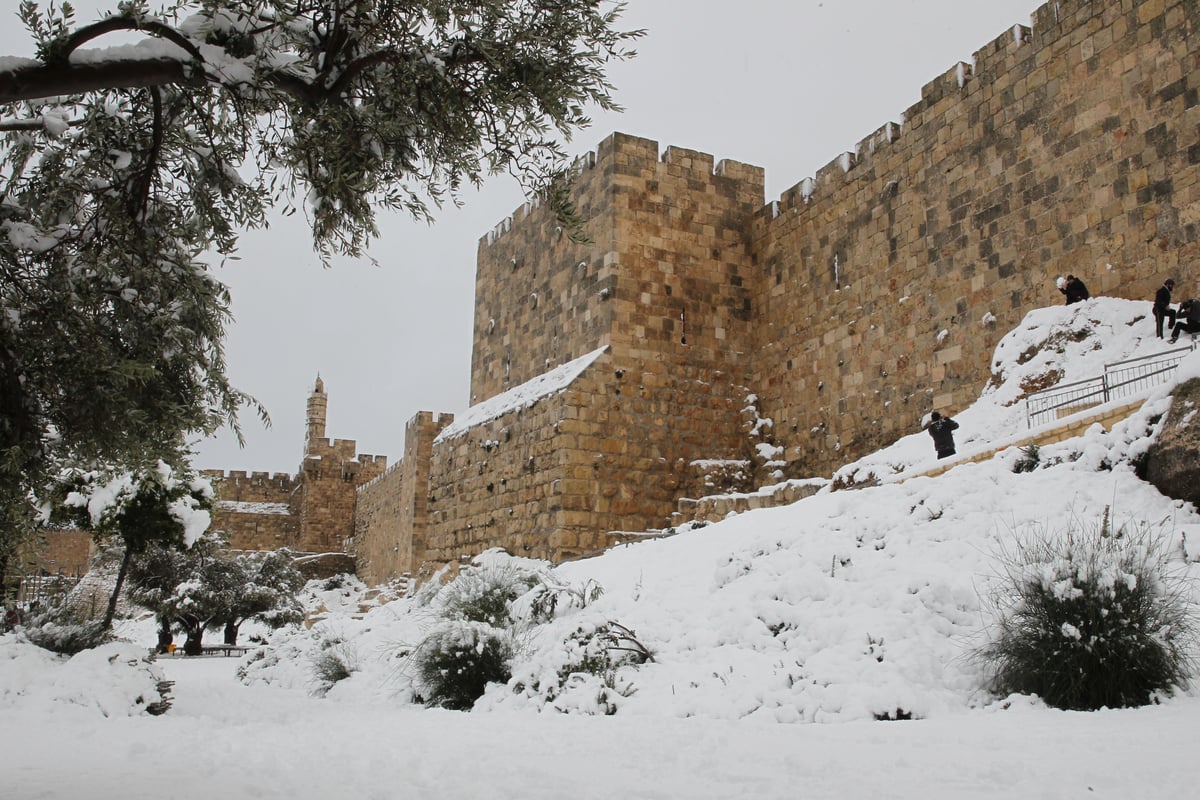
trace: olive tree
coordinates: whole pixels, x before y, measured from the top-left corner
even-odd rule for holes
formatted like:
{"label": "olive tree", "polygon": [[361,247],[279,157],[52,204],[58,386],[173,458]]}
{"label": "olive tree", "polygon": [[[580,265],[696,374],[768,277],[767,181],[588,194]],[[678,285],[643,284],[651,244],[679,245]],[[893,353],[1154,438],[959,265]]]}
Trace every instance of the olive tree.
{"label": "olive tree", "polygon": [[139,464],[182,461],[185,436],[236,425],[237,411],[253,401],[228,383],[222,346],[230,309],[227,291],[212,275],[206,260],[234,254],[240,230],[266,226],[271,209],[308,216],[319,257],[363,255],[378,231],[378,213],[400,211],[429,220],[438,206],[493,173],[511,173],[531,192],[543,192],[565,221],[578,223],[563,191],[564,141],[588,122],[587,107],[615,108],[605,70],[612,61],[633,55],[628,45],[642,32],[617,30],[622,4],[605,0],[176,0],[154,13],[145,0],[125,0],[96,22],[78,25],[68,3],[42,10],[33,0],[22,0],[19,15],[37,46],[35,59],[0,58],[0,563],[33,519],[31,499],[63,461]]}
{"label": "olive tree", "polygon": [[60,508],[50,510],[52,516],[69,519],[81,528],[92,531],[97,541],[114,543],[122,549],[121,562],[105,615],[99,627],[102,634],[111,628],[120,594],[134,558],[153,548],[184,550],[200,539],[210,522],[209,510],[213,495],[211,485],[205,480],[186,473],[179,473],[163,461],[155,467],[140,473],[72,470],[60,477],[58,491],[63,495]]}

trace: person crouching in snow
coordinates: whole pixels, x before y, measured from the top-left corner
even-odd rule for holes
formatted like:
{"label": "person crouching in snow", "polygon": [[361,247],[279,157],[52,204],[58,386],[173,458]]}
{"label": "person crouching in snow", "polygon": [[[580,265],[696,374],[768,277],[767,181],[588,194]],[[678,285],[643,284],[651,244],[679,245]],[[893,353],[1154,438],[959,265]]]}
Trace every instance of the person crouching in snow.
{"label": "person crouching in snow", "polygon": [[1177,342],[1182,331],[1191,334],[1200,333],[1200,301],[1189,299],[1180,304],[1172,335],[1169,341],[1173,344]]}
{"label": "person crouching in snow", "polygon": [[933,440],[937,456],[940,459],[955,455],[956,451],[952,432],[960,426],[949,417],[942,417],[939,412],[935,411],[930,414],[930,422],[927,428]]}

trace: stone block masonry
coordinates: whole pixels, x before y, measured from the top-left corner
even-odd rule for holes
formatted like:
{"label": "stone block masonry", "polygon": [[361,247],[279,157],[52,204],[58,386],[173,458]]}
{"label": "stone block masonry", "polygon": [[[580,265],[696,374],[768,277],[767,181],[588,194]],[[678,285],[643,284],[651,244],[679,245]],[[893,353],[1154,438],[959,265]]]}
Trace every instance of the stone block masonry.
{"label": "stone block masonry", "polygon": [[226,532],[230,548],[238,550],[273,550],[285,547],[296,549],[298,545],[298,525],[292,511],[293,498],[298,485],[293,475],[282,473],[250,473],[234,471],[206,470],[201,474],[211,481],[216,492],[212,528]]}
{"label": "stone block masonry", "polygon": [[[920,416],[933,409],[952,412],[974,401],[989,375],[989,358],[998,340],[1030,309],[1062,301],[1053,279],[1076,273],[1098,294],[1148,299],[1166,275],[1185,285],[1200,248],[1200,5],[1190,0],[1056,0],[1035,11],[1032,28],[1016,26],[927,84],[899,123],[887,123],[814,175],[766,204],[761,169],[653,141],[616,133],[576,164],[575,201],[588,220],[588,243],[573,242],[546,208],[528,203],[479,242],[470,403],[489,403],[602,346],[606,351],[558,392],[446,436],[415,426],[411,435],[428,444],[428,512],[417,526],[378,507],[357,523],[355,545],[362,552],[399,554],[371,578],[457,561],[492,546],[556,561],[593,550],[623,531],[666,526],[680,499],[722,492],[703,463],[752,463],[759,443],[782,448],[783,477],[820,476],[919,427]],[[415,498],[424,469],[404,467],[392,481],[405,497]],[[756,423],[746,430],[748,404]]]}
{"label": "stone block masonry", "polygon": [[357,574],[368,583],[380,583],[413,571],[414,563],[419,565],[425,551],[429,527],[431,459],[433,440],[454,419],[453,415],[420,412],[406,424],[404,456],[383,474],[364,484],[358,492],[353,550],[357,557]]}
{"label": "stone block masonry", "polygon": [[403,458],[387,471],[384,458],[357,454],[354,441],[325,438],[326,393],[319,379],[309,397],[304,459],[296,476],[222,475],[220,521],[246,546],[353,551],[363,578],[376,583],[407,573],[419,577],[492,547],[556,561],[595,551],[631,532],[666,527],[682,500],[726,492],[753,493],[755,479],[817,477],[910,433],[929,410],[954,413],[979,396],[996,342],[1030,309],[1062,302],[1053,279],[1073,272],[1096,293],[1146,300],[1171,275],[1180,297],[1200,295],[1193,266],[1200,254],[1200,4],[1192,0],[1053,0],[1035,11],[1032,27],[1015,26],[923,86],[919,102],[772,202],[765,202],[761,168],[617,132],[576,162],[573,201],[587,219],[586,241],[574,241],[547,207],[529,202],[479,241],[469,405],[459,418],[423,411],[408,424]]}
{"label": "stone block masonry", "polygon": [[[885,125],[848,153],[755,214],[749,223],[757,279],[752,284],[756,338],[751,381],[787,447],[786,459],[813,475],[827,472],[916,428],[920,415],[932,409],[954,412],[973,401],[988,375],[988,360],[997,340],[1031,308],[1061,302],[1053,279],[1069,273],[1082,277],[1094,293],[1147,299],[1167,275],[1187,283],[1199,251],[1197,220],[1200,213],[1199,55],[1200,4],[1178,0],[1099,2],[1050,2],[1035,12],[1032,29],[1012,28],[975,53],[973,67],[961,63],[929,83],[898,125]],[[1200,292],[1193,277],[1185,294]]]}
{"label": "stone block masonry", "polygon": [[358,488],[382,475],[388,465],[385,457],[358,453],[356,441],[325,438],[328,399],[322,380],[318,377],[307,401],[307,422],[302,460],[298,474],[207,471],[201,473],[213,482],[216,492],[212,528],[226,532],[232,550],[273,550],[285,547],[307,553],[348,552],[353,540]]}

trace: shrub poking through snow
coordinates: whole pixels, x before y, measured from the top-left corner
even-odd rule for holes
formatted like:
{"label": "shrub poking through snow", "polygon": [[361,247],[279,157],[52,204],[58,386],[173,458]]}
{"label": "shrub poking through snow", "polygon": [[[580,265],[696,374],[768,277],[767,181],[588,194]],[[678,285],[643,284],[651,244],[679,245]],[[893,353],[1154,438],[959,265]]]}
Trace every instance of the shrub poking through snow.
{"label": "shrub poking through snow", "polygon": [[358,658],[352,647],[340,639],[322,639],[320,651],[313,656],[312,663],[313,676],[316,683],[315,694],[323,696],[337,683],[348,678],[358,670]]}
{"label": "shrub poking through snow", "polygon": [[603,589],[597,582],[590,578],[578,587],[554,581],[545,576],[522,597],[514,610],[517,616],[527,619],[532,623],[539,624],[552,620],[557,615],[570,609],[583,609],[603,596]]}
{"label": "shrub poking through snow", "polygon": [[636,690],[625,667],[634,667],[654,660],[653,652],[637,639],[634,631],[619,623],[610,621],[583,621],[560,643],[560,648],[552,659],[553,667],[547,670],[544,664],[530,664],[510,683],[514,694],[560,712],[605,715],[617,714],[622,698],[630,697]]}
{"label": "shrub poking through snow", "polygon": [[1071,528],[1058,537],[1041,532],[1018,543],[1014,551],[1004,554],[999,588],[992,597],[998,615],[993,639],[980,652],[991,675],[991,689],[998,694],[1034,694],[1056,708],[1078,710],[1145,705],[1157,694],[1186,684],[1192,667],[1186,654],[1196,634],[1195,612],[1182,579],[1170,570],[1166,546],[1147,529],[1111,531],[1107,515],[1096,530]]}
{"label": "shrub poking through snow", "polygon": [[411,655],[420,699],[426,704],[456,710],[469,710],[491,682],[504,683],[510,678],[510,661],[513,653],[512,638],[508,631],[483,622],[473,621],[446,621],[435,626]]}
{"label": "shrub poking through snow", "polygon": [[1015,473],[1020,473],[1033,472],[1038,468],[1040,461],[1040,448],[1035,442],[1020,448],[1020,457],[1013,463],[1012,470]]}
{"label": "shrub poking through snow", "polygon": [[516,559],[499,550],[489,550],[479,556],[448,583],[434,590],[428,589],[418,593],[418,601],[428,606],[437,618],[431,629],[407,657],[407,666],[412,672],[416,697],[425,704],[460,710],[470,709],[490,682],[506,682],[510,675],[510,663],[514,650],[513,603],[541,581],[546,564],[523,559]]}
{"label": "shrub poking through snow", "polygon": [[432,598],[431,605],[437,609],[439,616],[449,620],[460,620],[484,623],[494,626],[506,626],[512,622],[511,604],[538,582],[537,573],[521,566],[515,559],[502,558],[494,551],[489,551],[473,563],[465,567],[455,579],[446,585]]}
{"label": "shrub poking through snow", "polygon": [[82,618],[72,606],[56,606],[39,614],[31,619],[25,631],[26,636],[31,643],[55,653],[63,655],[74,655],[86,650],[97,647],[111,639],[111,632],[103,627],[101,621]]}

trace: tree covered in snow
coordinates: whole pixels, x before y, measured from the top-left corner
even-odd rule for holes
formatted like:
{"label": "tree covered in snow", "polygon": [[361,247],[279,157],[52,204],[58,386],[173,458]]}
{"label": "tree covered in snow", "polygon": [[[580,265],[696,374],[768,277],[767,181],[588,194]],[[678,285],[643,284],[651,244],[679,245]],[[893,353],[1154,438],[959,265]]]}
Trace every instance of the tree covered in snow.
{"label": "tree covered in snow", "polygon": [[149,549],[134,559],[130,569],[129,596],[131,600],[155,612],[160,626],[160,650],[164,651],[171,641],[173,628],[179,627],[186,636],[184,651],[192,655],[202,652],[204,631],[223,627],[226,644],[236,644],[239,627],[248,619],[256,619],[274,629],[303,620],[303,611],[296,596],[305,583],[288,551],[230,555],[220,535],[206,534],[189,550],[160,545]]}
{"label": "tree covered in snow", "polygon": [[115,540],[123,549],[121,563],[100,630],[109,631],[116,611],[117,602],[134,558],[155,547],[179,550],[188,548],[203,535],[210,522],[209,509],[213,494],[208,482],[177,471],[163,461],[155,467],[139,473],[71,470],[61,479],[60,490],[63,494],[61,506],[51,512],[52,516],[64,517],[82,528],[93,531],[98,540]]}
{"label": "tree covered in snow", "polygon": [[225,599],[225,610],[222,620],[225,644],[236,645],[240,626],[249,619],[255,619],[274,629],[303,621],[304,611],[297,597],[305,582],[290,553],[285,550],[259,553],[243,553],[234,557],[235,579],[228,588]]}
{"label": "tree covered in snow", "polygon": [[250,399],[228,384],[222,346],[230,299],[203,259],[234,254],[240,229],[266,226],[270,208],[307,214],[320,256],[361,255],[377,233],[378,208],[423,217],[490,173],[511,172],[530,190],[544,190],[564,218],[572,215],[562,187],[563,140],[588,122],[584,107],[614,108],[604,70],[611,61],[633,55],[627,46],[641,32],[616,30],[621,3],[570,0],[175,0],[154,14],[145,0],[125,0],[98,22],[77,26],[69,3],[46,10],[23,0],[19,15],[37,44],[36,59],[0,58],[0,561],[33,518],[30,498],[64,457],[141,465],[182,453],[182,433],[205,433],[229,423]]}
{"label": "tree covered in snow", "polygon": [[167,546],[152,547],[132,562],[129,577],[129,596],[131,600],[154,611],[160,626],[160,642],[170,642],[170,632],[176,626],[186,635],[184,651],[192,656],[202,653],[204,631],[218,620],[225,606],[221,599],[223,592],[234,580],[232,563],[218,554],[225,544],[218,536],[206,535],[187,551]]}

